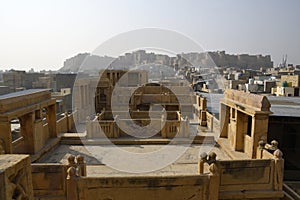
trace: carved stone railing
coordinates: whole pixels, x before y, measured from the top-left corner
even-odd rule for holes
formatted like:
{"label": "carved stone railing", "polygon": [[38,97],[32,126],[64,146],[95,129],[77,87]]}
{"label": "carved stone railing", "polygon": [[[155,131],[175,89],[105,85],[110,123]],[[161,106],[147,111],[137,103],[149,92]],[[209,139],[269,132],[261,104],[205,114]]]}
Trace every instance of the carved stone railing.
{"label": "carved stone railing", "polygon": [[[273,153],[273,157],[269,159],[230,160],[216,160],[216,154],[212,152],[208,156],[205,152],[201,154],[198,164],[198,174],[206,174],[210,177],[209,190],[210,196],[213,196],[217,199],[235,199],[254,198],[258,199],[261,198],[278,199],[283,197],[283,166],[282,152],[277,148]],[[276,143],[271,146],[273,148]]]}
{"label": "carved stone railing", "polygon": [[[189,119],[180,117],[179,119],[175,120],[165,120],[162,115],[161,119],[157,118],[151,120],[147,118],[137,119],[125,119],[121,118],[117,115],[114,119],[110,120],[98,120],[99,118],[97,115],[94,119],[90,119],[88,116],[86,121],[87,139],[101,138],[107,137],[108,138],[118,138],[124,136],[128,136],[128,133],[132,127],[129,124],[134,123],[148,124],[151,122],[155,128],[156,134],[160,134],[164,138],[172,138],[176,135],[178,137],[184,137],[189,138]],[[179,115],[178,113],[175,114]]]}
{"label": "carved stone railing", "polygon": [[147,200],[158,199],[156,200],[173,199],[204,199],[217,200],[217,198],[210,198],[208,193],[209,181],[209,177],[205,175],[199,175],[195,174],[191,175],[180,175],[158,176],[138,175],[140,176],[116,176],[94,177],[83,177],[77,175],[75,167],[71,167],[68,169],[67,184],[67,200],[83,200],[104,199],[141,200],[139,199]]}

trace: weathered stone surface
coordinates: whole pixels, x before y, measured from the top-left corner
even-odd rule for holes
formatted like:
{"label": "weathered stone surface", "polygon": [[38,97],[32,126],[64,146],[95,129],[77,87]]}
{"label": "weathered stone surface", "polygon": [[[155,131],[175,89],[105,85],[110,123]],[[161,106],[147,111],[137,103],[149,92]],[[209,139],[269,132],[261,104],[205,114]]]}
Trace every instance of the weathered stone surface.
{"label": "weathered stone surface", "polygon": [[257,95],[252,93],[248,93],[241,91],[229,89],[226,89],[224,93],[225,100],[226,99],[231,100],[237,102],[235,103],[240,104],[252,107],[255,109],[262,111],[270,111],[270,109],[271,105],[266,96]]}
{"label": "weathered stone surface", "polygon": [[269,114],[271,114],[270,109],[270,104],[268,100],[265,96],[247,93],[242,91],[233,90],[227,89],[224,94],[225,98],[221,100],[220,104],[221,104],[221,125],[221,136],[228,139],[232,149],[243,152],[251,158],[256,158],[257,147],[258,141],[263,138],[267,138]]}
{"label": "weathered stone surface", "polygon": [[[8,94],[0,97],[0,138],[3,144],[4,150],[7,153],[21,153],[34,154],[41,150],[47,141],[50,137],[55,138],[57,137],[56,124],[56,118],[55,99],[51,99],[51,94],[49,90],[43,90],[33,89],[25,91]],[[18,142],[12,141],[11,127],[10,122],[13,119],[19,119],[20,125],[20,129],[21,137]],[[42,110],[44,110],[44,114],[46,118],[47,123],[43,123],[41,115]]]}
{"label": "weathered stone surface", "polygon": [[0,198],[1,200],[24,199],[33,200],[33,191],[31,174],[30,161],[29,156],[25,155],[6,154],[4,155],[0,155]]}

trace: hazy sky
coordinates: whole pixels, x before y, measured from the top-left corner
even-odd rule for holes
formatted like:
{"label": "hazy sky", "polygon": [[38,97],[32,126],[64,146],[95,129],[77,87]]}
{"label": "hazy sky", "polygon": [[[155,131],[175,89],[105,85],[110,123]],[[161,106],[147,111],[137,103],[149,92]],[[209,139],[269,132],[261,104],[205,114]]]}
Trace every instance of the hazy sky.
{"label": "hazy sky", "polygon": [[300,0],[208,0],[204,1],[198,0],[174,0],[170,1],[156,0],[99,1],[93,0],[9,0],[0,0],[0,69],[26,69],[34,68],[35,70],[48,69],[56,70],[63,66],[64,60],[81,52],[91,52],[103,42],[120,33],[140,28],[151,27],[173,30],[192,38],[206,50],[224,50],[230,53],[271,54],[275,65],[281,61],[283,53],[288,55],[288,63],[300,64]]}

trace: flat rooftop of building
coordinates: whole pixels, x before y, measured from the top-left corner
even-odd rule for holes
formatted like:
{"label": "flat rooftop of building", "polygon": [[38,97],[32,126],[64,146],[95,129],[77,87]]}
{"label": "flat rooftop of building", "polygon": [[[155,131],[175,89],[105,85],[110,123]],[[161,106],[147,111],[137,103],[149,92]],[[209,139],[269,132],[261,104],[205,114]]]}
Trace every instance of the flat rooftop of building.
{"label": "flat rooftop of building", "polygon": [[42,92],[46,91],[50,91],[50,89],[29,89],[27,90],[26,90],[15,92],[2,95],[0,95],[0,100],[3,99],[16,97],[20,96],[24,96],[30,94]]}
{"label": "flat rooftop of building", "polygon": [[[300,97],[293,97],[273,96],[266,96],[270,102],[271,106],[270,110],[274,113],[270,115],[272,116],[283,116],[296,117],[300,117]],[[220,104],[220,98],[224,98],[224,94],[206,93],[205,93],[200,92],[198,93],[207,98],[207,110],[211,113],[215,114],[219,114]]]}
{"label": "flat rooftop of building", "polygon": [[274,113],[271,115],[278,116],[283,116],[296,117],[300,117],[300,97],[292,97],[274,96],[267,96],[271,104],[271,111]]}
{"label": "flat rooftop of building", "polygon": [[[79,145],[57,145],[53,150],[46,154],[37,161],[37,163],[56,163],[67,164],[67,158],[71,155],[81,155],[84,157],[87,164],[87,172],[88,176],[131,176],[129,175],[135,176],[140,175],[135,173],[129,173],[120,171],[106,165],[105,160],[105,155],[111,152],[113,148],[120,148],[121,150],[133,153],[132,155],[136,154],[154,152],[166,146],[164,145],[85,145],[87,146]],[[217,159],[223,160],[227,160],[231,158],[219,147],[216,147],[212,144],[203,144],[201,145],[195,144],[186,145],[187,149],[178,159],[166,166],[165,166],[158,170],[149,172],[147,175],[153,176],[172,175],[188,175],[197,174],[198,162],[199,154],[203,152],[208,153],[212,151],[217,154]],[[157,160],[154,159],[153,166],[160,165],[161,161],[161,157],[157,157]],[[94,154],[90,152],[90,148],[97,152],[97,159],[92,155]],[[118,162],[122,163],[122,158],[117,158],[113,161],[118,165]],[[143,162],[140,163],[143,165]],[[181,146],[177,146],[180,148]]]}

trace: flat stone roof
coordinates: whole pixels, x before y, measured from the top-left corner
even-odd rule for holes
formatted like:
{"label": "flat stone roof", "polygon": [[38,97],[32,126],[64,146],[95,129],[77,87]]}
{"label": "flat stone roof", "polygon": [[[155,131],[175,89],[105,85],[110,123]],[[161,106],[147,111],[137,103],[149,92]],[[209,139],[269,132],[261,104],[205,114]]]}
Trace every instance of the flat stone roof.
{"label": "flat stone roof", "polygon": [[271,115],[276,116],[283,116],[296,117],[300,117],[300,97],[291,97],[273,96],[267,96],[271,104],[271,111],[274,113]]}
{"label": "flat stone roof", "polygon": [[[100,156],[96,160],[92,155],[85,146],[79,145],[58,145],[57,147],[45,155],[36,162],[39,163],[56,163],[67,164],[67,158],[71,155],[81,155],[84,157],[87,164],[87,172],[88,176],[127,176],[131,174],[114,169],[106,165],[104,160],[105,154],[108,154],[112,148],[121,148],[122,150],[138,154],[141,153],[146,153],[156,151],[165,146],[165,145],[98,145],[87,145],[91,148],[98,151]],[[209,153],[211,150],[217,154],[217,159],[224,160],[230,160],[230,157],[220,148],[212,145],[202,144],[191,144],[187,149],[177,160],[173,162],[159,170],[154,171],[146,174],[152,176],[160,175],[196,174],[198,173],[197,169],[199,165],[197,165],[200,152],[204,152]],[[157,158],[157,162],[156,161],[152,164],[156,165],[156,163],[159,165],[161,158]],[[119,163],[121,158],[119,158],[114,161]],[[140,174],[133,173],[134,177],[135,176]],[[143,173],[140,175],[144,175]]]}
{"label": "flat stone roof", "polygon": [[[270,101],[271,105],[270,111],[274,113],[269,116],[283,116],[296,117],[300,117],[300,97],[292,97],[272,96],[267,96],[268,100]],[[224,94],[204,93],[200,92],[198,93],[207,98],[207,110],[212,113],[217,114],[219,113],[220,105],[220,98],[224,98]]]}
{"label": "flat stone roof", "polygon": [[26,90],[15,92],[2,95],[0,95],[0,100],[8,98],[19,97],[17,96],[22,96],[30,94],[37,93],[45,91],[50,91],[50,89],[29,89],[27,90]]}
{"label": "flat stone roof", "polygon": [[55,99],[51,97],[51,92],[47,89],[29,89],[31,90],[26,90],[8,94],[0,96],[0,116],[1,120],[6,121],[13,119],[34,111],[37,109],[40,109],[44,107],[48,107],[50,105],[54,105],[55,103]]}

